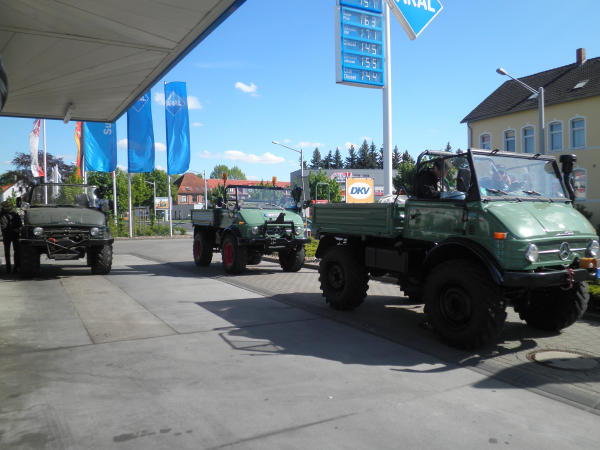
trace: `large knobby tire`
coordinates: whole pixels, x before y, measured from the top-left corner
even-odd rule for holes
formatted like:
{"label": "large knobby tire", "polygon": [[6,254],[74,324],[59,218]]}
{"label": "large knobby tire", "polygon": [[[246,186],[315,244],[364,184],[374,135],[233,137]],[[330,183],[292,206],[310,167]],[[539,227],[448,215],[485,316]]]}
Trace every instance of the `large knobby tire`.
{"label": "large knobby tire", "polygon": [[213,244],[210,235],[207,231],[203,230],[198,230],[194,233],[193,248],[193,255],[196,266],[207,266],[211,263],[213,255]]}
{"label": "large knobby tire", "polygon": [[248,252],[247,263],[247,265],[257,265],[261,263],[263,255],[260,252],[254,251],[250,252]]}
{"label": "large knobby tire", "polygon": [[31,278],[38,274],[40,269],[40,253],[37,248],[27,244],[21,244],[20,251],[20,262],[19,273],[22,278]]}
{"label": "large knobby tire", "polygon": [[551,288],[532,291],[530,301],[520,306],[518,311],[521,319],[526,321],[528,326],[547,331],[558,331],[571,325],[582,317],[587,308],[589,300],[589,288],[587,282],[575,283],[572,289]]}
{"label": "large knobby tire", "polygon": [[350,249],[345,247],[337,247],[327,252],[320,262],[319,271],[319,277],[322,293],[330,307],[337,310],[351,310],[356,308],[364,301],[368,288],[368,273],[364,266]]}
{"label": "large knobby tire", "polygon": [[99,275],[105,275],[110,273],[112,265],[112,245],[107,244],[101,247],[91,248],[88,251],[92,274]]}
{"label": "large knobby tire", "polygon": [[455,260],[445,262],[433,268],[427,279],[423,294],[425,309],[430,324],[436,333],[448,344],[459,348],[470,349],[480,347],[493,340],[499,335],[506,318],[506,312],[499,288],[491,279],[488,273],[478,265],[468,260]]}
{"label": "large knobby tire", "polygon": [[284,272],[296,272],[300,270],[304,263],[305,257],[305,249],[303,244],[299,244],[295,249],[287,249],[279,252],[278,256],[280,265]]}
{"label": "large knobby tire", "polygon": [[223,239],[221,254],[222,252],[222,260],[225,271],[230,274],[239,274],[245,270],[247,263],[247,248],[238,244],[237,240],[233,235],[229,234]]}

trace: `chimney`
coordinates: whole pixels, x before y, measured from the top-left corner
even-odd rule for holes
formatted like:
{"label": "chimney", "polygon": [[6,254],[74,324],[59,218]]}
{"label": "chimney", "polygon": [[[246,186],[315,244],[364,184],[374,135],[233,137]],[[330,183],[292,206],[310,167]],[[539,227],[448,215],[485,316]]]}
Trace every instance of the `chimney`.
{"label": "chimney", "polygon": [[585,48],[578,48],[576,51],[576,59],[577,65],[582,65],[586,60],[586,55]]}

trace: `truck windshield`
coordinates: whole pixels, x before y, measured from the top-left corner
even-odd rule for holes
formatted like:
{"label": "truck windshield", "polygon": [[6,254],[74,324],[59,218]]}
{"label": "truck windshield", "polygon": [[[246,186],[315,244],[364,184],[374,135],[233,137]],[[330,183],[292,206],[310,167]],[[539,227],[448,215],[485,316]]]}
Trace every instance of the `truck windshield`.
{"label": "truck windshield", "polygon": [[87,185],[55,184],[42,184],[33,186],[29,200],[30,206],[64,206],[93,207],[96,205],[95,186]]}
{"label": "truck windshield", "polygon": [[480,191],[482,198],[515,197],[522,199],[554,199],[567,200],[561,181],[557,174],[555,162],[542,159],[530,158],[532,159],[497,155],[481,155],[473,154],[474,167]]}
{"label": "truck windshield", "polygon": [[273,188],[263,187],[232,187],[228,189],[228,195],[232,200],[237,199],[238,204],[242,205],[246,208],[272,208],[291,209],[295,208],[295,203],[292,197],[290,189]]}

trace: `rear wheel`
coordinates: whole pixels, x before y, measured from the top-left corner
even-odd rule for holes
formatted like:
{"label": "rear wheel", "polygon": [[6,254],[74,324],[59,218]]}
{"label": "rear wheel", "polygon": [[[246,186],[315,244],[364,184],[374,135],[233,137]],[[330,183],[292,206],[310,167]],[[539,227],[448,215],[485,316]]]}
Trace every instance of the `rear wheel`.
{"label": "rear wheel", "polygon": [[28,244],[21,244],[20,251],[20,263],[19,272],[21,277],[26,278],[31,278],[38,274],[40,269],[40,254],[38,249]]}
{"label": "rear wheel", "polygon": [[443,263],[435,267],[427,279],[424,291],[425,311],[433,330],[448,344],[456,347],[472,349],[483,345],[495,339],[502,329],[506,316],[505,308],[498,287],[490,278],[487,272],[469,260],[455,260]]}
{"label": "rear wheel", "polygon": [[279,252],[279,259],[280,265],[284,272],[298,272],[304,263],[305,257],[305,249],[303,244],[299,244],[295,249],[284,250]]}
{"label": "rear wheel", "polygon": [[368,272],[364,266],[350,249],[345,247],[337,247],[327,252],[320,263],[319,271],[322,294],[331,308],[338,310],[351,310],[356,308],[364,301],[368,288]]}
{"label": "rear wheel", "polygon": [[112,265],[112,245],[108,244],[101,247],[93,248],[89,248],[88,253],[92,274],[103,275],[110,273]]}
{"label": "rear wheel", "polygon": [[208,232],[204,230],[198,230],[194,233],[193,248],[193,253],[194,261],[197,266],[207,266],[211,264],[213,253],[213,248],[212,241]]}
{"label": "rear wheel", "polygon": [[230,274],[239,274],[245,270],[247,262],[247,251],[246,247],[238,245],[237,239],[233,235],[229,234],[223,239],[222,250],[222,260],[225,271]]}
{"label": "rear wheel", "polygon": [[531,293],[531,297],[528,302],[524,302],[517,308],[521,319],[526,321],[529,326],[543,330],[550,331],[558,331],[571,325],[582,317],[587,308],[589,300],[589,288],[586,282],[574,284],[573,288],[565,290],[558,288],[536,290]]}

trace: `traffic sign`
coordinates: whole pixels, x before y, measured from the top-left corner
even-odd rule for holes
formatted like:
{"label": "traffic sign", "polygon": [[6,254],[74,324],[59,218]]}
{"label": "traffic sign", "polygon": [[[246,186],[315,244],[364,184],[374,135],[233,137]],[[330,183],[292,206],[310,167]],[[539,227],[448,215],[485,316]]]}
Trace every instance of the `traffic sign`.
{"label": "traffic sign", "polygon": [[439,13],[444,8],[439,0],[386,0],[391,10],[398,20],[410,39],[414,41],[420,34]]}
{"label": "traffic sign", "polygon": [[383,19],[382,12],[383,0],[339,0],[336,9],[336,82],[355,86],[379,88],[384,87],[384,52]]}

